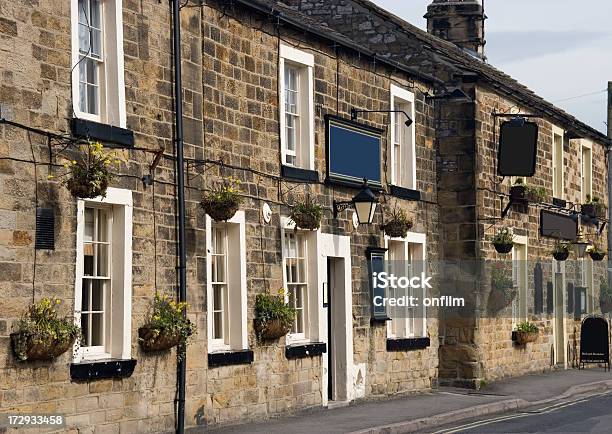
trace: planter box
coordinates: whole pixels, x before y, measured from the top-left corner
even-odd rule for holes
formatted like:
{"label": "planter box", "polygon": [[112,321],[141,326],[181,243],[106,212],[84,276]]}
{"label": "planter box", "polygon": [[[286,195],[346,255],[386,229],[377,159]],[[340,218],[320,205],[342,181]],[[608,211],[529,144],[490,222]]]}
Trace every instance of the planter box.
{"label": "planter box", "polygon": [[76,337],[65,339],[55,339],[48,341],[36,342],[40,339],[37,335],[27,334],[23,332],[17,332],[10,335],[13,351],[16,357],[22,361],[51,360],[59,356],[69,350],[74,344]]}
{"label": "planter box", "polygon": [[537,332],[512,331],[512,340],[516,342],[519,345],[524,345],[528,343],[534,342],[536,341],[538,336],[538,332]]}
{"label": "planter box", "polygon": [[139,341],[142,349],[146,352],[150,352],[165,351],[177,346],[180,341],[180,334],[171,335],[160,333],[155,329],[146,326],[139,328]]}
{"label": "planter box", "polygon": [[515,185],[510,188],[510,197],[512,201],[513,202],[525,204],[528,203],[527,192],[526,187],[523,185]]}

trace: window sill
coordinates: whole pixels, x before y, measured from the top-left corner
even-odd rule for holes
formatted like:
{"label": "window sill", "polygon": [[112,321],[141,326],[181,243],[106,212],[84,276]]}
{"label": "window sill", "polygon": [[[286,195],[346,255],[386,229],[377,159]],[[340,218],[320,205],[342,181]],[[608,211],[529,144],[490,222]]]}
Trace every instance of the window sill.
{"label": "window sill", "polygon": [[319,173],[315,170],[305,169],[291,166],[281,165],[281,173],[282,177],[291,179],[296,180],[308,182],[319,182]]}
{"label": "window sill", "polygon": [[285,354],[287,359],[292,359],[310,357],[314,357],[319,356],[326,352],[326,343],[310,343],[308,344],[298,344],[294,345],[286,346],[285,350]]}
{"label": "window sill", "polygon": [[85,361],[77,363],[71,363],[70,368],[71,380],[84,381],[113,378],[125,378],[129,377],[133,374],[137,361],[134,359],[121,360],[117,359],[109,359],[101,361]]}
{"label": "window sill", "polygon": [[127,129],[78,118],[72,118],[72,135],[79,138],[85,138],[99,140],[109,147],[128,148],[134,148],[134,135],[133,131]]}
{"label": "window sill", "polygon": [[417,190],[410,189],[394,185],[390,185],[390,194],[395,197],[415,201],[421,201],[421,192]]}
{"label": "window sill", "polygon": [[253,362],[254,358],[253,351],[249,350],[239,350],[237,351],[228,351],[208,353],[208,367],[210,368],[224,366],[236,365],[245,364],[249,364]]}
{"label": "window sill", "polygon": [[419,350],[424,349],[430,346],[430,337],[419,337],[417,338],[413,338],[387,339],[386,344],[386,348],[388,352],[394,352],[415,350]]}

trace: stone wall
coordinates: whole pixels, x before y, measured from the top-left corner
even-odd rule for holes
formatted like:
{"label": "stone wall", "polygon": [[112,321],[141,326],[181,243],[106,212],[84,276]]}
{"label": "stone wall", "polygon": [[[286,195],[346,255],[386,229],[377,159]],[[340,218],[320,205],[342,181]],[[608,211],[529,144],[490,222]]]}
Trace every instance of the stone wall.
{"label": "stone wall", "polygon": [[[283,341],[270,345],[257,344],[252,327],[254,295],[282,285],[279,217],[288,213],[287,203],[308,191],[326,208],[322,231],[352,236],[354,363],[365,365],[365,398],[372,398],[429,389],[437,374],[437,320],[431,317],[428,326],[432,344],[427,350],[393,354],[385,351],[386,328],[370,324],[370,294],[364,275],[366,246],[383,246],[379,214],[373,226],[353,229],[346,212],[336,221],[330,219],[332,200],[349,199],[356,191],[338,187],[296,184],[280,179],[277,82],[278,30],[268,17],[237,7],[225,9],[222,2],[211,1],[203,8],[184,8],[181,13],[186,158],[224,162],[188,165],[187,181],[188,287],[189,317],[196,323],[198,331],[187,352],[187,425],[211,425],[262,418],[321,405],[323,398],[320,357],[286,360]],[[134,198],[132,355],[138,362],[134,374],[128,379],[72,382],[69,374],[70,354],[65,354],[52,363],[18,363],[11,352],[8,337],[29,302],[53,295],[63,300],[62,311],[70,313],[74,305],[76,202],[58,181],[62,160],[55,154],[50,161],[45,137],[3,124],[0,128],[0,158],[0,179],[0,412],[58,412],[66,415],[69,432],[163,432],[173,430],[176,381],[176,354],[148,355],[139,350],[137,328],[143,324],[155,291],[176,294],[176,202],[173,158],[163,158],[155,173],[155,185],[145,188],[139,178],[148,174],[153,155],[139,150],[122,152],[123,161],[111,186],[132,189]],[[303,31],[281,26],[281,39],[315,55],[316,168],[322,179],[325,171],[324,114],[331,113],[347,117],[351,107],[388,110],[390,82],[413,89],[416,95],[417,185],[424,198],[419,202],[400,201],[416,221],[414,231],[427,233],[428,258],[439,257],[438,219],[432,106],[424,100],[430,85],[383,67]],[[40,0],[26,4],[4,2],[0,8],[0,51],[2,55],[0,96],[3,118],[55,132],[67,133],[72,115],[70,88],[70,3],[57,0]],[[227,175],[240,179],[246,213],[249,347],[254,351],[254,364],[208,368],[206,333],[206,279],[205,216],[198,204],[203,190]],[[164,148],[166,156],[174,155],[170,16],[167,3],[123,1],[127,127],[134,131],[137,148]],[[34,251],[36,198],[39,206],[54,207],[56,215],[56,251]],[[373,126],[388,129],[388,114],[370,114],[363,121]],[[262,200],[272,205],[273,219],[268,226],[260,222]],[[384,197],[384,210],[395,204],[396,198]],[[387,139],[382,154],[386,162]]]}

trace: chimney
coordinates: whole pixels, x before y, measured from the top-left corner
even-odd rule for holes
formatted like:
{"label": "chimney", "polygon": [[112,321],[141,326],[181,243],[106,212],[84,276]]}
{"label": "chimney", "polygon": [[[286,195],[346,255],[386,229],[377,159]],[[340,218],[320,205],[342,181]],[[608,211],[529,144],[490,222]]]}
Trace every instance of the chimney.
{"label": "chimney", "polygon": [[427,29],[429,33],[453,43],[479,57],[483,60],[487,60],[484,54],[485,39],[484,38],[484,21],[486,18],[483,7],[479,0],[434,0],[428,7],[426,15],[424,16],[427,20]]}

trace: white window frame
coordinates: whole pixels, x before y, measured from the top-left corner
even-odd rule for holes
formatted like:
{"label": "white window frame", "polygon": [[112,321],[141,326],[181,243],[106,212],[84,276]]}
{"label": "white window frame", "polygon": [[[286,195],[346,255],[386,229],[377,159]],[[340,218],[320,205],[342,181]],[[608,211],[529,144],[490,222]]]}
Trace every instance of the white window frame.
{"label": "white window frame", "polygon": [[[565,189],[564,166],[564,156],[565,134],[563,129],[553,125],[552,128],[552,165],[553,197],[559,199],[565,199]],[[556,135],[561,138],[561,155],[560,157],[561,167],[556,168],[557,156],[557,147],[555,139]],[[556,175],[556,170],[560,170],[560,179],[561,185],[557,187]]]}
{"label": "white window frame", "polygon": [[[408,104],[410,109],[407,113],[413,121],[410,127],[404,127],[405,117],[402,113],[391,113],[390,144],[389,154],[391,171],[391,184],[397,186],[412,189],[416,189],[416,148],[415,113],[415,98],[414,93],[393,84],[390,85],[391,102],[391,110],[398,110],[397,106],[400,104]],[[395,124],[398,120],[403,128],[409,128],[410,144],[400,142],[400,157],[407,151],[407,158],[410,162],[405,167],[413,173],[407,175],[396,174],[396,156],[394,150],[396,140],[395,133]]]}
{"label": "white window frame", "polygon": [[126,128],[126,110],[125,91],[124,68],[122,0],[102,0],[102,52],[100,80],[99,111],[98,115],[81,111],[79,105],[79,68],[78,64],[80,59],[79,48],[79,21],[78,0],[70,0],[71,10],[72,78],[72,88],[73,110],[76,117],[96,122]]}
{"label": "white window frame", "polygon": [[[214,223],[210,217],[206,215],[206,247],[207,251],[206,262],[207,288],[207,325],[208,353],[223,351],[248,349],[247,310],[246,246],[245,212],[241,210],[225,223]],[[230,325],[225,331],[224,339],[213,339],[213,296],[212,273],[212,225],[226,225],[226,235],[228,239],[227,248],[227,273],[228,277],[227,284],[227,303],[226,307],[228,318],[226,323]]]}
{"label": "white window frame", "polygon": [[[512,276],[513,282],[517,287],[517,295],[512,304],[512,316],[513,328],[520,322],[526,321],[528,317],[528,293],[529,289],[528,282],[528,276],[529,272],[528,268],[528,237],[524,236],[514,235],[514,242],[515,246],[512,250]],[[524,257],[522,264],[520,258],[517,258],[518,250],[524,247]]]}
{"label": "white window frame", "polygon": [[74,350],[74,362],[112,358],[121,359],[129,359],[131,354],[132,253],[133,211],[132,190],[108,188],[105,199],[101,197],[85,200],[77,200],[76,257],[75,284],[75,324],[80,325],[80,312],[82,301],[82,289],[84,269],[84,249],[85,209],[86,205],[103,206],[112,212],[112,264],[111,293],[107,298],[110,302],[110,306],[104,307],[107,312],[105,328],[108,334],[105,347],[81,347],[76,342]]}
{"label": "white window frame", "polygon": [[[581,202],[584,203],[587,201],[587,194],[592,200],[593,196],[592,188],[593,168],[593,149],[592,142],[585,139],[580,139],[580,154],[581,186]],[[584,151],[588,149],[588,155],[589,159],[587,163],[588,165],[588,171],[585,175],[584,171],[585,167],[584,156]],[[586,179],[586,185],[584,184]]]}
{"label": "white window frame", "polygon": [[[318,301],[319,300],[317,291],[319,286],[318,266],[318,238],[320,233],[320,229],[316,231],[302,231],[298,229],[306,238],[305,255],[306,259],[307,287],[304,303],[304,333],[293,333],[291,332],[286,335],[286,345],[301,343],[314,342],[318,341],[319,329],[319,320],[321,308]],[[295,224],[288,216],[281,216],[281,239],[282,261],[283,284],[285,289],[287,289],[287,277],[285,261],[285,232],[296,230]],[[287,294],[286,301],[289,301]]]}
{"label": "white window frame", "polygon": [[[300,95],[300,132],[299,141],[296,145],[297,163],[295,167],[311,170],[315,170],[314,143],[314,55],[281,43],[279,59],[279,118],[281,135],[280,139],[282,164],[287,165],[286,158],[289,153],[287,149],[285,109],[285,65],[290,64],[299,69]],[[307,101],[303,100],[306,95]]]}
{"label": "white window frame", "polygon": [[[419,298],[420,307],[410,308],[415,310],[420,309],[420,314],[414,314],[412,318],[393,318],[387,322],[387,336],[392,339],[398,339],[418,337],[428,337],[427,326],[426,309],[423,304],[423,300],[427,295],[426,290],[424,287],[419,294],[417,291],[415,296]],[[409,254],[409,245],[418,245],[422,253],[422,258],[416,260],[421,260],[424,269],[426,263],[427,251],[426,233],[408,232],[406,237],[400,238],[385,236],[385,247],[387,251],[384,258],[389,261],[389,246],[391,242],[398,242],[404,244],[403,259],[408,258]],[[402,331],[395,334],[394,329],[398,329]],[[420,270],[425,272],[426,270]]]}

